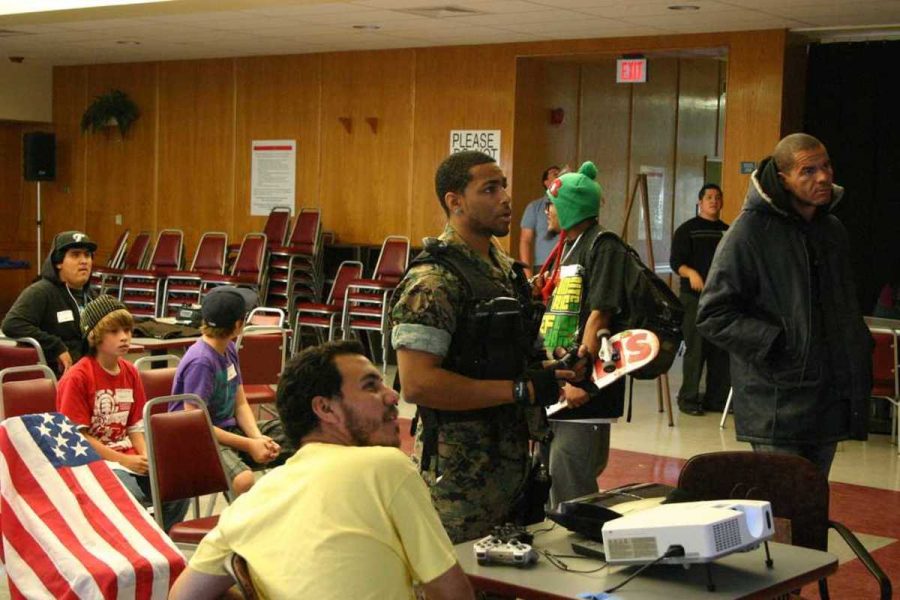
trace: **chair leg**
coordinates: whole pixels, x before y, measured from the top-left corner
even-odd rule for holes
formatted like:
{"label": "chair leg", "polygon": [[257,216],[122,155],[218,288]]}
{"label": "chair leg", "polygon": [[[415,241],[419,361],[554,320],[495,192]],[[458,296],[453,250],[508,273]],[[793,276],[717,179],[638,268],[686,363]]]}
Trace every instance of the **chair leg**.
{"label": "chair leg", "polygon": [[733,388],[730,388],[720,421],[719,425],[720,429],[724,429],[727,418],[730,408],[732,400]]}
{"label": "chair leg", "polygon": [[830,597],[827,584],[827,579],[823,578],[818,581],[819,593],[821,600],[830,600]]}

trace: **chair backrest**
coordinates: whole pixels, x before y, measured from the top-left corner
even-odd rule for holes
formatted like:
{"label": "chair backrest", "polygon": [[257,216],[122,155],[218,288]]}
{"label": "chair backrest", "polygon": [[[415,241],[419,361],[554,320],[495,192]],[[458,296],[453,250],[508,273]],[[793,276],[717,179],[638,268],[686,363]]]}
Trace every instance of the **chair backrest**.
{"label": "chair backrest", "polygon": [[249,277],[255,277],[258,282],[261,278],[263,267],[265,260],[267,248],[267,238],[265,234],[249,233],[244,236],[236,261],[233,266],[232,273],[233,276]]}
{"label": "chair backrest", "polygon": [[354,280],[362,278],[363,268],[363,264],[358,261],[343,261],[338,268],[330,291],[327,298],[326,303],[338,306],[343,306],[346,289],[349,283]]}
{"label": "chair backrest", "polygon": [[893,330],[876,328],[871,328],[871,333],[875,341],[875,347],[872,358],[873,384],[872,395],[892,397],[897,400],[900,393],[897,372],[898,359],[897,336]]}
{"label": "chair backrest", "polygon": [[203,234],[197,248],[190,269],[192,271],[200,273],[213,274],[223,274],[225,269],[228,237],[226,233],[220,232],[207,232]]}
{"label": "chair backrest", "polygon": [[374,279],[398,283],[404,274],[408,266],[410,242],[408,238],[404,236],[389,236],[384,240],[380,254],[373,275]]}
{"label": "chair backrest", "polygon": [[295,248],[306,254],[315,254],[318,249],[319,242],[321,238],[321,222],[320,211],[316,208],[302,208],[295,221],[288,244],[291,248]]}
{"label": "chair backrest", "polygon": [[286,242],[288,231],[290,227],[291,209],[288,207],[275,207],[271,209],[266,221],[263,232],[266,236],[270,246],[283,246]]}
{"label": "chair backrest", "polygon": [[257,307],[250,311],[246,321],[247,326],[260,326],[283,327],[285,319],[285,314],[282,309],[273,307]]}
{"label": "chair backrest", "polygon": [[[134,365],[138,371],[147,401],[159,397],[171,395],[177,366],[180,361],[180,357],[170,354],[142,357],[135,361]],[[167,411],[168,407],[164,404],[156,404],[154,413]],[[164,363],[162,367],[152,368],[153,363]],[[168,366],[171,361],[176,366]]]}
{"label": "chair backrest", "polygon": [[[162,502],[201,496],[217,492],[228,492],[231,498],[231,486],[220,457],[206,405],[200,397],[192,394],[157,397],[147,402],[144,408],[144,419],[149,471],[155,518],[162,528]],[[167,404],[172,402],[185,402],[184,410],[160,413],[154,413],[154,407],[158,404]]]}
{"label": "chair backrest", "polygon": [[[0,342],[0,369],[6,369],[10,367],[42,365],[46,365],[45,357],[39,344],[34,338],[3,338]],[[18,371],[7,380],[19,380],[32,379],[40,376],[31,369],[29,372]]]}
{"label": "chair backrest", "polygon": [[160,232],[148,266],[149,269],[179,269],[182,264],[183,231],[174,229],[167,229]]}
{"label": "chair backrest", "polygon": [[771,503],[773,516],[790,520],[792,541],[794,545],[820,550],[827,550],[827,534],[829,519],[829,488],[825,476],[813,463],[799,456],[753,452],[715,452],[694,456],[682,467],[677,486],[695,500],[744,499],[766,500]]}
{"label": "chair backrest", "polygon": [[114,245],[106,266],[113,268],[120,268],[124,260],[127,246],[127,240],[131,231],[126,228],[119,236]]}
{"label": "chair backrest", "polygon": [[148,253],[150,242],[150,232],[140,232],[135,238],[127,252],[123,261],[122,268],[131,270],[143,268]]}
{"label": "chair backrest", "polygon": [[285,358],[287,351],[287,332],[281,328],[268,326],[247,326],[243,330],[236,343],[240,365],[242,382],[246,385],[277,384],[284,366]]}
{"label": "chair backrest", "polygon": [[[0,370],[0,420],[11,417],[21,416],[26,414],[52,412],[56,411],[56,378],[53,372],[45,365],[32,365],[26,366],[11,367]],[[24,380],[11,380],[10,376],[28,371],[43,376],[36,379],[32,378]]]}

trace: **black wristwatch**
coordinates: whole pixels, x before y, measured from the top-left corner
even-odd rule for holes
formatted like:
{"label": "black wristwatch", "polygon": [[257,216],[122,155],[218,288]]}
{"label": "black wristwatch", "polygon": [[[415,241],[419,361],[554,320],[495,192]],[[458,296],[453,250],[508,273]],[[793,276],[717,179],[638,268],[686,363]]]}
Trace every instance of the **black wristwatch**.
{"label": "black wristwatch", "polygon": [[532,399],[528,389],[528,379],[523,376],[516,379],[513,386],[513,398],[515,403],[524,406],[530,406],[534,403]]}

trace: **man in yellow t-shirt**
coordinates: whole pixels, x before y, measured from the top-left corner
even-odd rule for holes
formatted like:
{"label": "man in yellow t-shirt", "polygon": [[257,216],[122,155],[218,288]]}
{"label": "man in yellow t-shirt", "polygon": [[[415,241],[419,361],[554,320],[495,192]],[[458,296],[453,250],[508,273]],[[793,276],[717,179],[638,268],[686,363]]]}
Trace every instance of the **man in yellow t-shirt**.
{"label": "man in yellow t-shirt", "polygon": [[381,374],[363,354],[362,346],[354,342],[338,342],[307,349],[287,364],[278,387],[277,404],[288,437],[301,448],[282,466],[273,470],[223,512],[215,529],[206,536],[171,591],[170,600],[217,598],[234,583],[224,567],[234,552],[246,558],[254,585],[262,598],[287,598],[405,600],[414,599],[413,584],[421,585],[429,600],[473,599],[473,591],[457,561],[449,539],[431,503],[427,488],[411,461],[399,450],[398,395],[384,384]]}

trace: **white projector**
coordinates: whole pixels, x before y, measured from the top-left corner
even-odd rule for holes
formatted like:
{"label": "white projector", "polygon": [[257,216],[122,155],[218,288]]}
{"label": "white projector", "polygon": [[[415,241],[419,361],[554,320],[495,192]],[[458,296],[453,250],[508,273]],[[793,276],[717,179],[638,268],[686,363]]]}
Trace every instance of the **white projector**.
{"label": "white projector", "polygon": [[611,564],[636,564],[654,562],[672,549],[670,556],[658,561],[663,564],[707,563],[732,552],[753,550],[774,535],[774,525],[770,503],[766,501],[744,500],[719,500],[668,504],[628,514],[604,523],[602,531],[606,561]]}

